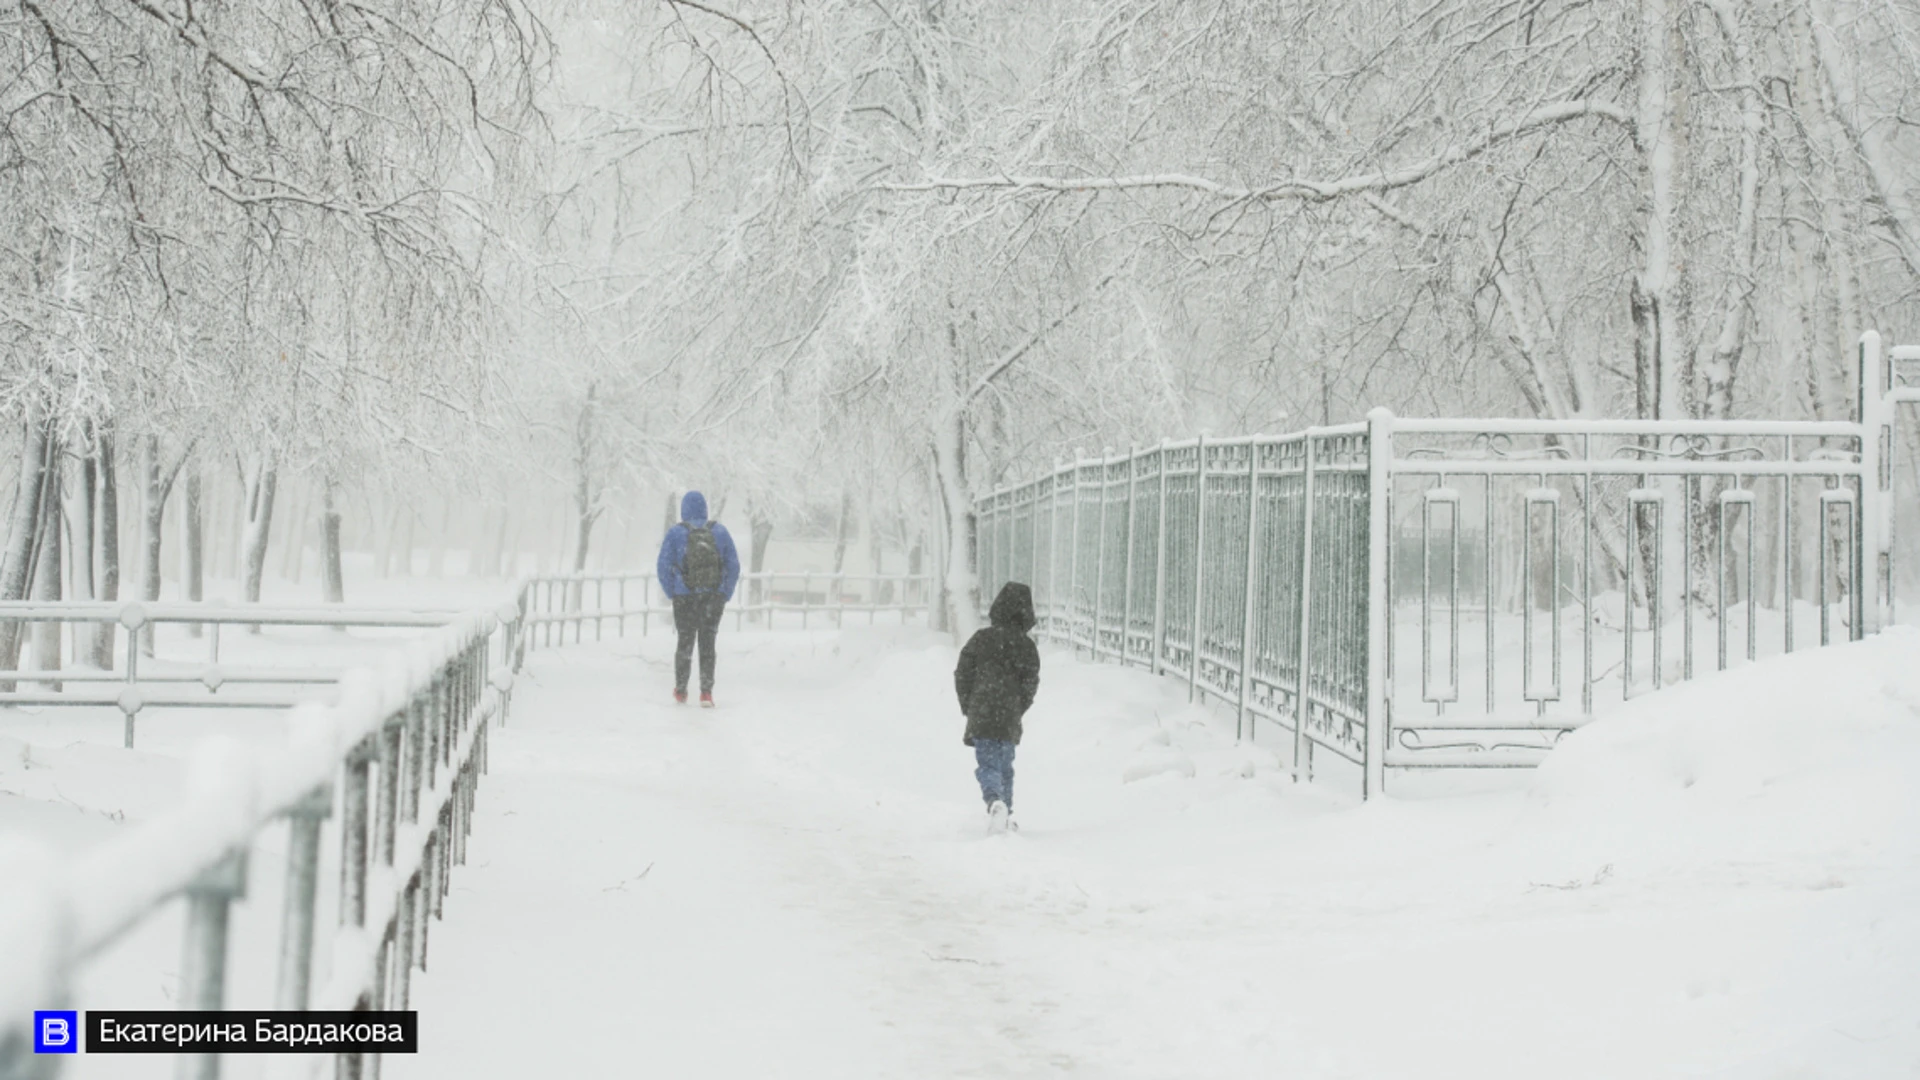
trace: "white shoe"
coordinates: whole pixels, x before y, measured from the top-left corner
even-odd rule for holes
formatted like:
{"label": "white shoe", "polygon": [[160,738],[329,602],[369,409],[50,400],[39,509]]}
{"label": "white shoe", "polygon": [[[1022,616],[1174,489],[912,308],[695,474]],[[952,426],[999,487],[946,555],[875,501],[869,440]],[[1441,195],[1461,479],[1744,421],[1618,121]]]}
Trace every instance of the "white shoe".
{"label": "white shoe", "polygon": [[989,820],[988,829],[989,834],[1003,833],[1007,830],[1009,822],[1009,809],[1003,801],[995,800],[988,806],[988,816]]}

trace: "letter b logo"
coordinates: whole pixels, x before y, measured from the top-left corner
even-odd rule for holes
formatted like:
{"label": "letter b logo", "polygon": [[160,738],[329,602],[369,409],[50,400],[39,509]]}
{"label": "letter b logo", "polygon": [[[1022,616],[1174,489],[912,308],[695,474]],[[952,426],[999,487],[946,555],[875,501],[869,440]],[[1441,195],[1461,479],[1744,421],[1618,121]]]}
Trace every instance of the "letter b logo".
{"label": "letter b logo", "polygon": [[77,1053],[77,1011],[57,1011],[41,1010],[34,1013],[35,1033],[35,1052],[43,1054],[50,1053]]}

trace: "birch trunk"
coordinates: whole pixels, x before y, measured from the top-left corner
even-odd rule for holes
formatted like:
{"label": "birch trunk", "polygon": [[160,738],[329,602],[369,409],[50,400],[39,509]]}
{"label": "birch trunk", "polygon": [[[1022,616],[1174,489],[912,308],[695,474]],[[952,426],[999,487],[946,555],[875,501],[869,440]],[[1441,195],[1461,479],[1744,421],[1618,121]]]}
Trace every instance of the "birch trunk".
{"label": "birch trunk", "polygon": [[[277,471],[270,458],[263,458],[250,484],[244,551],[245,574],[244,593],[246,602],[256,604],[260,601],[262,581],[267,554],[277,481]],[[248,627],[248,633],[258,634],[261,626],[253,624]]]}
{"label": "birch trunk", "polygon": [[957,643],[964,643],[979,627],[979,591],[973,560],[976,522],[966,478],[964,413],[957,410],[937,428],[934,454],[940,511],[944,525],[946,563],[941,600],[946,612],[945,622]]}
{"label": "birch trunk", "polygon": [[[26,599],[31,580],[51,434],[51,423],[42,417],[38,408],[31,406],[24,426],[20,468],[4,555],[0,557],[0,600],[16,601]],[[0,621],[0,669],[13,670],[17,669],[24,624],[15,620]],[[0,681],[0,690],[11,692],[16,687],[12,681]]]}
{"label": "birch trunk", "polygon": [[1681,403],[1678,388],[1681,337],[1677,325],[1678,307],[1675,296],[1674,249],[1677,209],[1675,103],[1672,91],[1675,44],[1672,35],[1674,16],[1666,0],[1641,0],[1638,77],[1639,89],[1634,137],[1644,171],[1639,207],[1637,245],[1643,262],[1633,281],[1629,306],[1635,328],[1635,379],[1637,415],[1644,419],[1678,418]]}
{"label": "birch trunk", "polygon": [[[187,601],[198,603],[204,599],[204,516],[202,474],[199,466],[196,462],[188,472],[183,513],[185,532],[183,546],[185,550],[184,589]],[[192,637],[201,637],[203,630],[202,623],[191,623],[186,627]]]}
{"label": "birch trunk", "polygon": [[[103,432],[98,438],[95,453],[98,475],[97,533],[99,542],[100,576],[98,598],[104,601],[118,601],[120,572],[120,533],[117,470],[112,439]],[[94,662],[99,668],[110,669],[114,666],[117,623],[110,621],[95,625]]]}
{"label": "birch trunk", "polygon": [[[95,535],[93,496],[97,482],[97,468],[91,452],[81,460],[78,470],[79,491],[68,493],[64,500],[70,524],[68,548],[66,557],[69,579],[69,595],[76,599],[91,600],[96,598],[94,565]],[[92,663],[91,624],[69,623],[70,651],[74,664]]]}
{"label": "birch trunk", "polygon": [[[55,602],[62,600],[62,549],[63,545],[61,481],[57,439],[50,439],[49,457],[42,484],[41,515],[37,532],[34,580],[31,597],[36,601]],[[46,621],[33,624],[34,665],[37,670],[56,672],[62,667],[62,624]],[[58,679],[42,681],[44,688],[58,692],[63,686]]]}
{"label": "birch trunk", "polygon": [[[157,436],[148,436],[144,453],[142,598],[149,603],[159,600],[162,584],[162,554],[164,510],[173,476],[165,475]],[[148,620],[140,627],[140,647],[143,655],[153,656],[155,643],[155,624]]]}

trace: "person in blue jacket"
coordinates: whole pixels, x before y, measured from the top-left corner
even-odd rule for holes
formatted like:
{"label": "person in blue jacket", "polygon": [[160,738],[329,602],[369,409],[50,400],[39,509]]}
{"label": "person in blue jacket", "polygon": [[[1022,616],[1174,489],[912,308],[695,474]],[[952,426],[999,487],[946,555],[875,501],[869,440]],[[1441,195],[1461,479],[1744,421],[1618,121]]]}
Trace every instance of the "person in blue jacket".
{"label": "person in blue jacket", "polygon": [[725,526],[707,519],[707,501],[699,491],[687,491],[681,502],[681,521],[667,530],[657,558],[657,577],[664,592],[672,601],[677,635],[674,699],[685,704],[696,643],[700,654],[700,705],[713,707],[716,637],[726,603],[730,600],[739,578],[740,563],[734,542]]}

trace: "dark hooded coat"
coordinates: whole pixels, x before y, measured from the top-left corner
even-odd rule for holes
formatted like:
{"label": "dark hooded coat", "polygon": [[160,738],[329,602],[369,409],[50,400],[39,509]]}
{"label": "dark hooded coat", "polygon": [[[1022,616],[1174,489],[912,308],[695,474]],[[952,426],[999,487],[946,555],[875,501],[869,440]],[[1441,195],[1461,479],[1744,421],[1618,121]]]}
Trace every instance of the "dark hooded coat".
{"label": "dark hooded coat", "polygon": [[971,747],[978,738],[1020,743],[1023,717],[1033,702],[1039,684],[1040,662],[1037,646],[1027,634],[1036,623],[1030,588],[1025,583],[1011,582],[1004,585],[990,608],[990,626],[975,633],[962,649],[954,675],[956,692],[967,721],[963,742]]}

